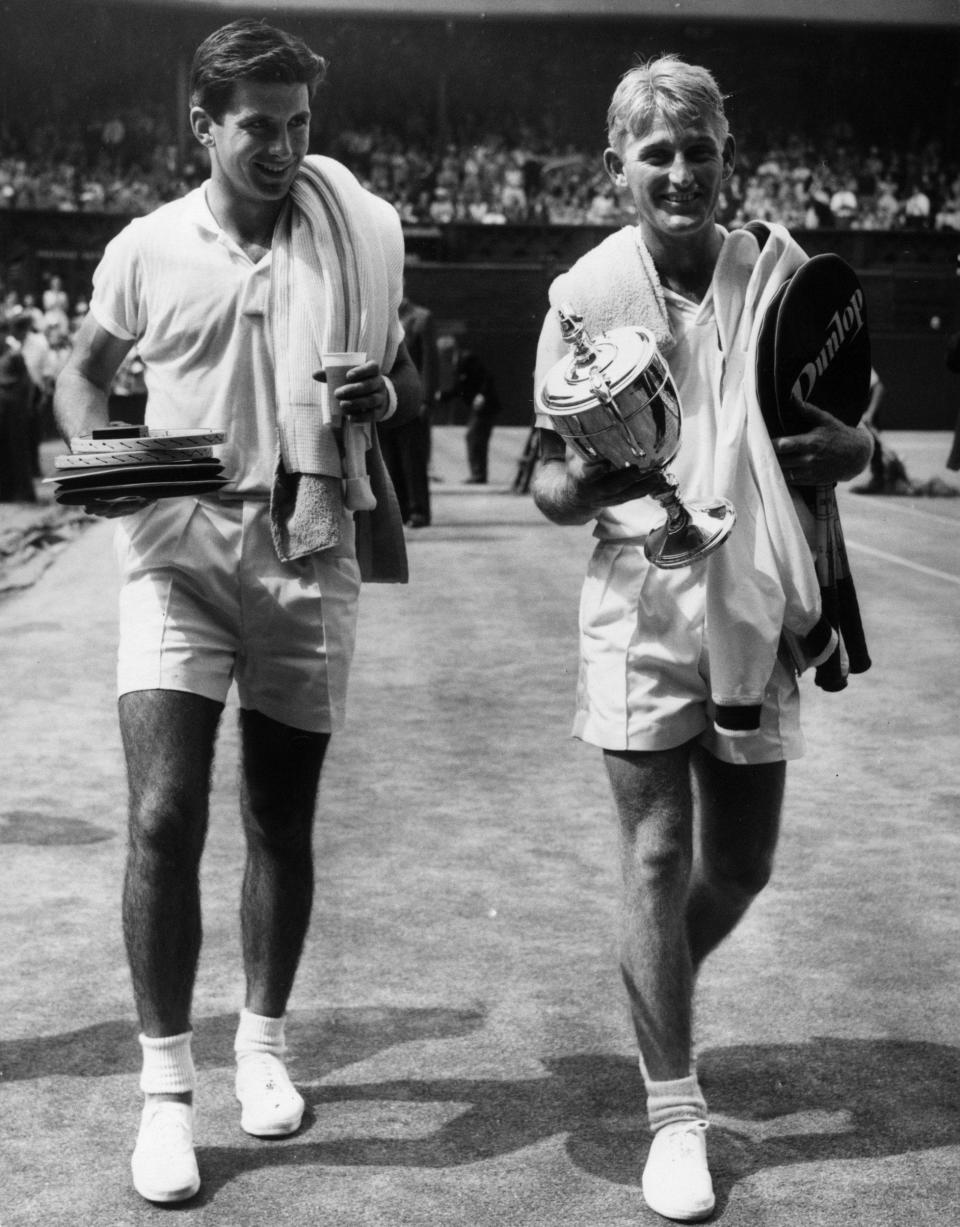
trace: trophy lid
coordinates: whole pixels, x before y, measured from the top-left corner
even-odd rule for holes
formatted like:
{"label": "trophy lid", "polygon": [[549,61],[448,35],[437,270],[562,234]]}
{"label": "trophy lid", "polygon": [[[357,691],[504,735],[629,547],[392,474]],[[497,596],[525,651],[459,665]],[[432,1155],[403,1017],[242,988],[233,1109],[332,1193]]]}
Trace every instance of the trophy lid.
{"label": "trophy lid", "polygon": [[584,329],[582,317],[567,303],[557,308],[564,340],[574,348],[573,354],[559,360],[548,372],[540,386],[538,398],[543,409],[551,414],[573,412],[610,399],[647,367],[656,350],[653,338],[643,329],[630,327],[614,329],[602,334],[595,339]]}

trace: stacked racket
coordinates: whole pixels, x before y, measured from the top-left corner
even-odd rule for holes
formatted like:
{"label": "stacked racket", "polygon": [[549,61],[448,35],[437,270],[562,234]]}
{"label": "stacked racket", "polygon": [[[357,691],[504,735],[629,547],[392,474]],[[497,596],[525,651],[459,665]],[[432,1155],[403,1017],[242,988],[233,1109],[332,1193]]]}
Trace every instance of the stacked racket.
{"label": "stacked racket", "polygon": [[69,505],[192,496],[214,492],[227,483],[222,463],[212,450],[226,438],[223,432],[210,430],[184,432],[128,426],[102,428],[70,440],[71,453],[55,458],[56,475],[45,482],[55,486],[54,495],[57,502]]}

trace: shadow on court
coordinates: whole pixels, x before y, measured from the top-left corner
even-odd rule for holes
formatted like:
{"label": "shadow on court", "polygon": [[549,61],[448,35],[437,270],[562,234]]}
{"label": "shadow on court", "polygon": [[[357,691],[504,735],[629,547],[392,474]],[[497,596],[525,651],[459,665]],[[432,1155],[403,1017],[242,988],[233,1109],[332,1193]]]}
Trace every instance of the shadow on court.
{"label": "shadow on court", "polygon": [[[418,1078],[321,1085],[321,1079],[402,1043],[467,1037],[484,1025],[480,1010],[366,1008],[298,1012],[289,1028],[296,1054],[290,1068],[309,1105],[301,1131],[281,1144],[198,1147],[205,1182],[192,1207],[207,1204],[240,1173],[321,1167],[449,1169],[498,1159],[559,1137],[572,1164],[591,1177],[623,1186],[639,1185],[638,1151],[645,1145],[646,1129],[637,1109],[643,1093],[635,1061],[621,1056],[586,1054],[543,1060],[543,1076],[518,1079]],[[700,1055],[699,1066],[713,1115],[710,1148],[720,1213],[736,1184],[765,1169],[827,1161],[876,1160],[953,1145],[960,1134],[960,1108],[952,1092],[960,1072],[960,1050],[935,1043],[818,1037],[805,1043],[712,1048]],[[59,1077],[97,1078],[136,1072],[128,1022],[116,1021],[51,1036],[9,1041],[0,1045],[0,1062],[8,1080]],[[196,1060],[199,1068],[228,1065],[235,1023],[234,1015],[199,1018],[196,1023]],[[421,1136],[410,1136],[418,1109],[438,1109],[445,1122]],[[384,1119],[401,1125],[404,1136],[384,1136]]]}
{"label": "shadow on court", "polygon": [[[477,1010],[369,1008],[300,1011],[288,1021],[287,1036],[296,1053],[289,1064],[294,1077],[320,1078],[334,1070],[365,1060],[395,1045],[419,1041],[463,1037],[482,1026],[483,1014]],[[97,1078],[139,1072],[139,1049],[131,1041],[131,1022],[125,1019],[101,1023],[60,1034],[0,1042],[0,1062],[5,1082],[51,1077]],[[233,1067],[233,1043],[237,1022],[236,1013],[195,1018],[193,1055],[196,1068]]]}

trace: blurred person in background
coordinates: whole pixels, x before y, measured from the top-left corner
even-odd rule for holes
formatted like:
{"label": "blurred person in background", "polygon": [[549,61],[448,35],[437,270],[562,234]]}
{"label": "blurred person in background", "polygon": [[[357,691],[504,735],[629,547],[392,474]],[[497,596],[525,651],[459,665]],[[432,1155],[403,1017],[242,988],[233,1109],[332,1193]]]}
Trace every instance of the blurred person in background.
{"label": "blurred person in background", "polygon": [[403,521],[414,529],[429,526],[431,522],[431,506],[429,484],[429,470],[431,455],[431,416],[438,389],[438,357],[436,329],[432,312],[404,295],[399,312],[408,352],[419,373],[422,393],[419,413],[409,421],[384,434],[382,441],[383,454],[396,492]]}
{"label": "blurred person in background", "polygon": [[[31,468],[34,477],[41,477],[40,447],[42,432],[42,418],[44,406],[45,374],[50,347],[46,331],[42,325],[42,317],[37,310],[20,311],[12,320],[11,337],[19,346],[33,389],[32,393],[30,417],[30,438]],[[25,300],[32,301],[32,295],[26,295]]]}
{"label": "blurred person in background", "polygon": [[111,420],[134,424],[141,424],[145,422],[147,402],[147,390],[145,376],[145,367],[136,346],[133,346],[123,358],[112,380],[108,400],[108,412]]}
{"label": "blurred person in background", "polygon": [[37,419],[37,430],[38,434],[37,453],[43,440],[56,437],[56,427],[53,405],[56,382],[70,357],[72,346],[67,328],[58,323],[48,325],[45,330],[46,348],[40,367],[41,387],[41,399]]}
{"label": "blurred person in background", "polygon": [[496,420],[501,410],[501,404],[494,380],[488,368],[476,352],[463,349],[457,359],[456,390],[468,412],[465,439],[469,475],[467,484],[484,484],[488,482],[490,441]]}
{"label": "blurred person in background", "polygon": [[830,197],[830,211],[832,215],[834,226],[838,229],[850,229],[858,215],[859,204],[856,192],[856,180],[850,177],[837,183]]}
{"label": "blurred person in background", "polygon": [[926,229],[930,227],[932,207],[930,198],[924,186],[919,182],[914,184],[911,191],[903,203],[902,208],[902,214],[905,227],[911,229]]}
{"label": "blurred person in background", "polygon": [[22,316],[12,321],[0,318],[0,502],[37,502],[34,483],[34,446],[37,393],[23,354],[23,337],[30,328],[30,321]]}
{"label": "blurred person in background", "polygon": [[49,279],[47,287],[43,292],[41,300],[46,323],[68,322],[69,298],[63,287],[62,280],[58,275],[52,274]]}

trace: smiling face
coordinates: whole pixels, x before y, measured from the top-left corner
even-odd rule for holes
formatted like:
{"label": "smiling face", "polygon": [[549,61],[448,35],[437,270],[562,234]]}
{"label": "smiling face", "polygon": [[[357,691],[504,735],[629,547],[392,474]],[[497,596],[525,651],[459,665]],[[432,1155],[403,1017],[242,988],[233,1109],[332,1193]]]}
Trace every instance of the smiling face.
{"label": "smiling face", "polygon": [[668,125],[659,116],[643,136],[626,136],[620,151],[610,148],[605,152],[605,164],[614,184],[628,188],[636,208],[641,231],[648,246],[711,232],[722,184],[733,173],[734,143],[730,136],[722,140],[712,125],[704,119],[678,128]]}
{"label": "smiling face", "polygon": [[275,207],[285,199],[308,148],[311,118],[309,92],[307,85],[240,80],[235,86],[230,104],[218,121],[197,106],[191,113],[191,121],[196,137],[211,151],[211,179],[216,193],[237,205]]}

